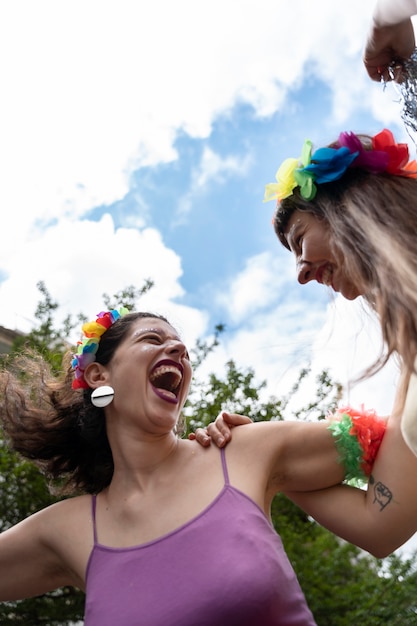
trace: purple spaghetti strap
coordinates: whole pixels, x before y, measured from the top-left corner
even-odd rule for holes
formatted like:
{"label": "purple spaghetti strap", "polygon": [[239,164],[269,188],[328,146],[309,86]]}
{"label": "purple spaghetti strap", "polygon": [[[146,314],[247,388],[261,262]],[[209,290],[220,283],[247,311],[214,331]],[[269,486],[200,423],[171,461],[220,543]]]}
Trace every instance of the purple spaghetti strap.
{"label": "purple spaghetti strap", "polygon": [[225,448],[221,448],[220,450],[224,479],[226,485],[229,485],[229,479],[227,466],[226,461],[225,452]]}
{"label": "purple spaghetti strap", "polygon": [[94,545],[98,544],[97,543],[97,538],[96,517],[96,495],[92,495],[92,513],[93,531]]}

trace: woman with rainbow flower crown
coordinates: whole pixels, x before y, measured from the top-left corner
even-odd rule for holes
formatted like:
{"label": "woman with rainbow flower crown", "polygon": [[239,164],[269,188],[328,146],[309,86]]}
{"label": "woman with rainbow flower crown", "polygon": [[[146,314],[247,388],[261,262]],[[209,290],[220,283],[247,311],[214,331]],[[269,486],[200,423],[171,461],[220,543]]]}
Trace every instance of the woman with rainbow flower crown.
{"label": "woman with rainbow flower crown", "polygon": [[346,477],[368,475],[386,430],[386,423],[371,412],[342,411],[325,422],[263,422],[239,429],[227,449],[200,446],[196,441],[179,438],[176,433],[192,376],[188,351],[177,332],[164,317],[150,313],[134,313],[122,308],[100,313],[95,320],[83,325],[83,336],[73,357],[65,361],[61,377],[54,377],[41,355],[21,354],[0,372],[0,418],[5,437],[12,448],[41,467],[46,474],[74,495],[36,513],[0,534],[0,602],[38,595],[66,585],[86,590],[85,626],[311,626],[315,623],[279,538],[270,521],[270,504],[276,492],[316,490],[338,484]]}
{"label": "woman with rainbow flower crown", "polygon": [[[278,169],[275,182],[267,185],[264,200],[278,200],[273,222],[275,232],[280,241],[295,257],[299,282],[303,284],[315,280],[350,300],[360,296],[378,317],[384,342],[378,359],[363,375],[364,380],[381,369],[393,354],[399,359],[401,368],[400,382],[385,437],[372,472],[367,492],[343,485],[315,493],[288,495],[309,514],[336,534],[379,557],[386,556],[405,542],[417,529],[417,249],[417,162],[409,160],[408,144],[396,143],[392,133],[385,129],[373,137],[356,135],[352,132],[342,132],[336,142],[314,151],[310,140],[304,143],[300,157],[286,159]],[[206,429],[200,429],[195,436],[204,445],[209,445],[211,439],[221,447],[231,439],[231,427],[244,423],[249,419],[225,413]]]}
{"label": "woman with rainbow flower crown", "polygon": [[378,317],[384,342],[379,359],[365,372],[368,377],[383,367],[394,353],[400,358],[403,378],[397,401],[397,411],[405,412],[403,420],[403,434],[410,448],[417,454],[417,404],[410,403],[405,407],[405,393],[412,375],[410,398],[414,394],[417,348],[417,254],[415,249],[417,232],[417,162],[409,160],[408,146],[404,143],[397,144],[391,132],[385,129],[373,137],[358,136],[351,132],[342,132],[336,142],[313,153],[310,140],[305,142],[300,159],[287,159],[280,167],[276,176],[277,182],[267,185],[264,200],[276,199],[278,203],[273,220],[275,232],[282,244],[294,254],[297,266],[298,280],[302,285],[312,280],[326,285],[349,300],[361,296]]}

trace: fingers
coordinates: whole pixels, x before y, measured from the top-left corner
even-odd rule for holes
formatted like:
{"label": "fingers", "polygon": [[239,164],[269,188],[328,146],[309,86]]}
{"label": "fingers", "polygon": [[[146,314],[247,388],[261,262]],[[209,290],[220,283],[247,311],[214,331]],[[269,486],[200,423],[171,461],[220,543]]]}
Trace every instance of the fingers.
{"label": "fingers", "polygon": [[391,79],[388,70],[388,65],[384,66],[380,65],[379,66],[367,65],[365,62],[365,67],[367,72],[369,76],[373,81],[380,82],[389,82]]}
{"label": "fingers", "polygon": [[197,428],[195,432],[188,435],[188,439],[192,441],[196,441],[205,448],[209,448],[208,447],[211,443],[211,439],[207,432],[207,428]]}
{"label": "fingers", "polygon": [[223,412],[218,415],[215,421],[210,423],[204,428],[197,428],[195,432],[189,434],[189,440],[195,440],[204,447],[208,447],[213,442],[216,446],[220,448],[226,445],[231,440],[232,436],[231,429],[238,426],[252,423],[252,421],[249,417],[231,413]]}
{"label": "fingers", "polygon": [[230,413],[223,411],[216,419],[216,423],[223,424],[223,425],[232,427],[252,423],[252,421],[249,417],[242,415],[238,414]]}
{"label": "fingers", "polygon": [[210,436],[209,436],[206,428],[197,428],[195,432],[194,433],[190,433],[188,437],[191,440],[196,440],[201,446],[206,447],[210,446],[211,440]]}
{"label": "fingers", "polygon": [[409,59],[413,52],[416,44],[415,40],[414,29],[411,19],[407,19],[398,23],[384,26],[379,26],[373,25],[369,32],[364,49],[363,60],[366,70],[371,79],[377,81],[383,79],[384,83],[393,80],[397,82],[401,82],[402,67],[402,61]]}
{"label": "fingers", "polygon": [[223,447],[231,438],[230,428],[228,424],[223,420],[222,413],[216,418],[215,422],[210,423],[207,427],[207,431],[212,441],[219,447]]}
{"label": "fingers", "polygon": [[222,447],[232,439],[232,428],[242,425],[251,423],[251,419],[245,416],[229,413],[224,411],[216,418],[215,422],[209,424],[207,427],[208,432],[212,440],[218,447]]}

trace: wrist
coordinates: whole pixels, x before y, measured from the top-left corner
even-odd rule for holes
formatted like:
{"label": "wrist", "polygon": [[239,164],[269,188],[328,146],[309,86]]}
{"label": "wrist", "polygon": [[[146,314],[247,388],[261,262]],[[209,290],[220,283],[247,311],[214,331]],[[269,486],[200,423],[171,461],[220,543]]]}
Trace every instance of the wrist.
{"label": "wrist", "polygon": [[417,4],[415,0],[379,0],[376,5],[372,18],[373,23],[375,28],[389,27],[398,24],[411,18],[411,16],[417,13]]}

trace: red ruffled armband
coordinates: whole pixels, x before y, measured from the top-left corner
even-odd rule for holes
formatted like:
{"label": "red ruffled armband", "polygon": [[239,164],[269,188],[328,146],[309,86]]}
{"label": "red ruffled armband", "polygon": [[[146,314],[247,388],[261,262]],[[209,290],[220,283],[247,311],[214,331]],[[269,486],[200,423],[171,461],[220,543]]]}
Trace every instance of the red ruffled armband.
{"label": "red ruffled armband", "polygon": [[336,446],[340,455],[340,459],[346,470],[346,479],[358,478],[362,479],[369,476],[386,429],[386,421],[378,416],[374,410],[364,410],[363,405],[359,411],[348,406],[337,410],[335,414],[329,415],[329,427],[335,439]]}

